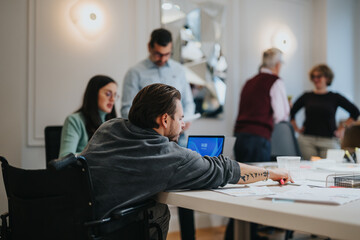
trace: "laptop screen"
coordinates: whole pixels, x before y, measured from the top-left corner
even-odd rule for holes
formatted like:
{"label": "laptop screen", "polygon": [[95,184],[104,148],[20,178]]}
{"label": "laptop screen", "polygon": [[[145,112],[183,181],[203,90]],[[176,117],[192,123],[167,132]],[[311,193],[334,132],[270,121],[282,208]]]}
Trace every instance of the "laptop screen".
{"label": "laptop screen", "polygon": [[188,138],[187,148],[197,152],[202,156],[208,156],[212,157],[214,156],[218,156],[223,153],[224,139],[225,137],[222,135],[215,135],[217,136],[211,135],[190,135]]}

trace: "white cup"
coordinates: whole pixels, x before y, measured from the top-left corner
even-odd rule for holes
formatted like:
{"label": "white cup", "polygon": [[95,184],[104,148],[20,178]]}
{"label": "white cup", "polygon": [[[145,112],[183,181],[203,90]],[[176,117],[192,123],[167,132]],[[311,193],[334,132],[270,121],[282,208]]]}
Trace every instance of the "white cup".
{"label": "white cup", "polygon": [[360,161],[360,147],[356,147],[358,148],[355,148],[356,160],[356,161],[359,165]]}
{"label": "white cup", "polygon": [[328,149],[327,152],[326,160],[327,159],[335,160],[336,163],[342,163],[344,160],[345,151],[341,149]]}
{"label": "white cup", "polygon": [[299,156],[278,156],[277,159],[278,168],[282,168],[288,170],[293,179],[299,179],[303,176],[301,176],[300,165],[300,161],[301,157]]}

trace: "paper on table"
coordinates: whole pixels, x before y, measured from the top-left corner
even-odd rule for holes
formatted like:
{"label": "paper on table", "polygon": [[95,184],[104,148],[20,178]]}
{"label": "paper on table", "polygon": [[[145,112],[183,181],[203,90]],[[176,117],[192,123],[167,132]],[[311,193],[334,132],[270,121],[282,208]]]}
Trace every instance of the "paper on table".
{"label": "paper on table", "polygon": [[280,193],[270,196],[266,197],[266,198],[290,200],[306,202],[319,203],[329,204],[336,205],[340,205],[354,201],[360,199],[360,189],[342,188],[311,188],[308,186],[300,186],[290,190],[286,192]]}
{"label": "paper on table", "polygon": [[322,181],[308,180],[296,180],[294,184],[290,183],[287,184],[292,185],[296,185],[300,186],[301,185],[305,185],[313,187],[326,187],[326,181]]}
{"label": "paper on table", "polygon": [[336,164],[338,165],[330,166],[322,166],[317,168],[323,170],[324,170],[332,172],[341,173],[359,173],[360,171],[360,165],[358,164]]}
{"label": "paper on table", "polygon": [[267,195],[274,194],[273,192],[268,189],[268,187],[261,187],[244,186],[240,187],[231,187],[227,188],[227,187],[219,189],[214,189],[212,190],[221,193],[223,193],[229,195],[238,197],[243,196],[262,196]]}
{"label": "paper on table", "polygon": [[315,181],[319,181],[326,182],[326,180],[328,176],[329,175],[333,173],[328,171],[320,172],[318,172],[312,171],[308,173],[306,177],[306,180]]}
{"label": "paper on table", "polygon": [[197,119],[201,117],[201,114],[200,113],[196,113],[196,114],[188,116],[184,116],[183,121],[186,122],[190,122]]}

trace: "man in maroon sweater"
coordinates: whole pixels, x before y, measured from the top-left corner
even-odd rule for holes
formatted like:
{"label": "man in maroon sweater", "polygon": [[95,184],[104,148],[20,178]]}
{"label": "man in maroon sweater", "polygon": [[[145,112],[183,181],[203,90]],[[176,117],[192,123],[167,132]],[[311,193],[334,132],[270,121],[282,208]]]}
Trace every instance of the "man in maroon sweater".
{"label": "man in maroon sweater", "polygon": [[[239,110],[235,126],[234,133],[236,140],[234,148],[235,157],[238,162],[259,162],[270,161],[271,153],[270,140],[274,124],[288,119],[290,109],[283,80],[278,77],[282,62],[282,52],[276,48],[267,49],[263,54],[262,64],[258,74],[246,82],[242,90],[240,98]],[[225,236],[225,240],[233,239],[233,220],[231,219],[228,224]],[[259,240],[266,239],[257,235],[257,224],[251,224],[251,239]]]}
{"label": "man in maroon sweater", "polygon": [[282,79],[278,77],[282,62],[282,52],[276,48],[267,49],[263,54],[263,61],[258,74],[246,82],[242,90],[240,100],[239,111],[235,126],[236,143],[234,148],[236,160],[240,162],[259,162],[270,161],[270,156],[271,152],[270,145],[270,139],[274,124],[288,119],[289,115],[289,106],[286,93],[285,86]]}

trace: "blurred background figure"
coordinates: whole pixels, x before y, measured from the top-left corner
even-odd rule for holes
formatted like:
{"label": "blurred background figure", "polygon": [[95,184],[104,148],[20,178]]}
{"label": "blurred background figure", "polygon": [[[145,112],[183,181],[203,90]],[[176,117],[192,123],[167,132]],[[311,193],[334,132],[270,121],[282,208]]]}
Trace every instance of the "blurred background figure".
{"label": "blurred background figure", "polygon": [[[184,111],[184,116],[192,116],[195,111],[195,106],[190,86],[186,79],[184,67],[179,63],[171,58],[173,45],[172,44],[172,35],[168,30],[161,28],[153,30],[151,34],[148,47],[149,56],[128,70],[124,78],[123,85],[121,107],[121,116],[124,118],[128,118],[128,114],[134,98],[139,91],[146,86],[156,83],[163,83],[174,87],[180,91],[182,97],[181,101]],[[189,129],[190,123],[186,123],[185,130]]]}
{"label": "blurred background figure", "polygon": [[240,162],[259,162],[270,161],[271,150],[270,145],[270,140],[273,128],[275,124],[281,121],[288,121],[290,111],[285,86],[283,81],[279,76],[280,69],[282,64],[282,52],[276,48],[267,49],[263,54],[263,61],[258,74],[246,82],[242,90],[240,98],[239,111],[235,126],[234,134],[236,138],[234,149],[236,160]]}
{"label": "blurred background figure", "polygon": [[[234,149],[235,157],[238,162],[263,162],[270,161],[271,157],[271,150],[270,141],[272,132],[275,124],[281,121],[288,121],[290,109],[285,87],[283,80],[279,76],[280,71],[282,64],[282,52],[276,48],[270,48],[263,53],[262,63],[259,69],[259,73],[255,76],[246,82],[241,92],[239,110],[235,126],[234,134],[236,138]],[[233,239],[233,228],[234,224],[233,219],[230,219],[226,231],[225,240]],[[266,239],[259,237],[257,231],[258,229],[257,224],[251,223],[251,239]]]}
{"label": "blurred background figure", "polygon": [[66,118],[62,129],[61,142],[59,156],[60,157],[64,156],[70,153],[78,153],[83,150],[94,133],[103,122],[116,117],[115,102],[118,97],[117,92],[117,83],[108,76],[98,75],[91,78],[87,86],[84,94],[82,106],[77,111]]}
{"label": "blurred background figure", "polygon": [[[310,92],[306,92],[296,100],[291,110],[291,122],[295,131],[299,133],[298,139],[299,145],[303,158],[309,160],[313,156],[317,156],[322,158],[326,158],[326,153],[328,149],[336,149],[340,148],[339,138],[343,135],[345,127],[349,125],[359,117],[359,109],[347,99],[340,94],[328,91],[328,86],[330,86],[334,77],[333,71],[326,64],[321,64],[313,67],[309,73],[310,80],[314,85],[314,90]],[[344,109],[350,114],[349,118],[337,127],[335,116],[338,106]],[[303,107],[305,108],[305,119],[303,125],[299,128],[296,123],[295,118],[296,113]]]}

